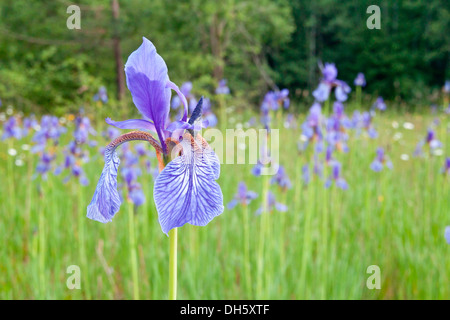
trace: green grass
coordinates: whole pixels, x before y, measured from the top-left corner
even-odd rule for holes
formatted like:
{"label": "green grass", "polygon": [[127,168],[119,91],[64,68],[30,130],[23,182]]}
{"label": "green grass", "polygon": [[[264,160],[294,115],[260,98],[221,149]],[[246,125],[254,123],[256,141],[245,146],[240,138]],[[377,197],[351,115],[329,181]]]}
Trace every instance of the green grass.
{"label": "green grass", "polygon": [[[448,142],[441,157],[413,158],[412,153],[416,144],[425,134],[432,115],[416,115],[388,112],[374,118],[380,136],[374,140],[352,134],[349,140],[350,152],[337,154],[349,187],[346,192],[334,187],[324,189],[324,181],[314,177],[306,188],[301,181],[301,166],[309,161],[309,152],[298,156],[297,145],[300,129],[285,129],[279,120],[274,120],[273,127],[280,129],[280,161],[291,177],[293,187],[285,193],[270,185],[278,200],[288,205],[288,211],[254,215],[262,202],[264,178],[250,175],[251,165],[223,165],[220,179],[225,205],[232,199],[239,181],[244,180],[250,189],[261,195],[247,207],[238,206],[216,218],[206,227],[184,226],[178,230],[178,299],[446,299],[450,297],[450,248],[443,236],[445,226],[450,224],[449,178],[439,173],[445,157],[450,155]],[[37,157],[21,149],[21,144],[30,143],[30,137],[19,141],[0,141],[0,241],[0,299],[131,299],[138,296],[142,299],[168,299],[169,238],[161,231],[152,197],[153,183],[151,175],[145,174],[139,178],[146,195],[146,203],[135,210],[134,221],[128,221],[134,209],[126,200],[111,223],[103,224],[85,218],[87,208],[103,166],[103,159],[91,148],[91,162],[83,166],[90,180],[90,186],[80,187],[74,179],[64,185],[61,176],[50,175],[48,180],[32,179]],[[378,146],[383,146],[394,164],[394,169],[376,173],[368,169]],[[369,265],[379,265],[381,273],[381,290],[369,290],[366,285]],[[81,289],[69,290],[66,285],[69,265],[78,265],[81,270]],[[450,119],[442,115],[437,137],[443,142],[448,140],[445,128]],[[406,121],[414,123],[414,130],[406,130],[401,125]],[[23,156],[24,166],[15,166],[14,159]],[[250,115],[237,115],[235,121],[246,121]],[[395,142],[392,135],[400,131],[404,136]],[[13,157],[6,152],[13,147],[19,152]],[[400,160],[402,154],[410,155],[410,161]],[[70,131],[60,144],[65,144],[70,138]],[[392,128],[393,120],[399,123],[399,129]],[[297,121],[301,124],[305,115],[300,115]],[[100,145],[106,141],[99,136]],[[135,231],[130,237],[130,228]]]}

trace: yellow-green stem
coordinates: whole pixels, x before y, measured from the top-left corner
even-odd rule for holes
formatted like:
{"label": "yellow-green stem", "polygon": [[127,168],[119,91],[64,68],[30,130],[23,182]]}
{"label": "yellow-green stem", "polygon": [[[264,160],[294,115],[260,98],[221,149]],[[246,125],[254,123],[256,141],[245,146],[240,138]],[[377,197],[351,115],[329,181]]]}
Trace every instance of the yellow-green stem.
{"label": "yellow-green stem", "polygon": [[169,300],[177,300],[177,235],[177,228],[174,228],[169,231],[169,242],[170,240],[169,249]]}
{"label": "yellow-green stem", "polygon": [[128,204],[129,227],[129,236],[130,254],[131,266],[132,270],[133,292],[133,300],[139,300],[139,293],[138,270],[137,260],[136,245],[135,234],[134,211],[134,205],[131,203]]}

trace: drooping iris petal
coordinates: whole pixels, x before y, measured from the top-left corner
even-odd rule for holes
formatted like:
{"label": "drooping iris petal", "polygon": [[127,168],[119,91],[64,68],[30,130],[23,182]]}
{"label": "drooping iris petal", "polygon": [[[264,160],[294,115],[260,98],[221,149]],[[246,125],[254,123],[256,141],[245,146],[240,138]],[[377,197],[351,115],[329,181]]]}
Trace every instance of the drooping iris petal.
{"label": "drooping iris petal", "polygon": [[162,231],[167,234],[173,228],[180,227],[187,223],[198,226],[204,226],[210,222],[213,218],[221,214],[224,211],[222,191],[216,181],[217,175],[211,164],[211,154],[205,156],[205,150],[201,145],[197,144],[189,134],[185,134],[183,141],[176,147],[181,146],[183,153],[170,162],[161,172],[155,182],[154,191],[154,198]]}
{"label": "drooping iris petal", "polygon": [[121,203],[120,196],[117,189],[117,177],[120,160],[115,152],[116,146],[106,147],[105,154],[105,165],[98,183],[92,200],[87,209],[87,217],[94,220],[104,223],[110,222],[115,214],[119,211]]}
{"label": "drooping iris petal", "polygon": [[113,217],[119,210],[121,203],[121,199],[117,189],[117,177],[120,160],[115,151],[117,147],[126,142],[136,140],[147,141],[155,148],[157,155],[161,153],[161,148],[156,140],[150,134],[145,132],[133,131],[120,136],[111,142],[105,149],[105,165],[98,183],[93,197],[87,209],[87,217],[94,220],[104,223],[111,221]]}

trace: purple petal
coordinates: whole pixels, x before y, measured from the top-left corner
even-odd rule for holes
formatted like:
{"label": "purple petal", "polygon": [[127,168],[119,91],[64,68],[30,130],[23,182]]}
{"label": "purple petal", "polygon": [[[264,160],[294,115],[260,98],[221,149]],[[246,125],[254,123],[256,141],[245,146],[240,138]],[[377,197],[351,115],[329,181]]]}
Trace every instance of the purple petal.
{"label": "purple petal", "polygon": [[373,161],[370,166],[371,169],[376,172],[380,172],[383,168],[383,166],[382,162],[378,161],[380,160],[377,160],[377,159]]}
{"label": "purple petal", "polygon": [[131,53],[125,65],[125,72],[127,73],[131,67],[137,72],[145,74],[149,80],[153,81],[154,80],[166,83],[168,80],[168,70],[164,60],[157,52],[155,47],[152,42],[147,39],[143,36],[143,42],[141,46],[135,51]]}
{"label": "purple petal", "polygon": [[238,200],[236,199],[232,199],[227,205],[227,209],[230,210],[234,208],[238,203]]}
{"label": "purple petal", "polygon": [[216,176],[209,160],[212,156],[204,156],[204,149],[198,146],[192,147],[189,138],[183,140],[180,144],[183,149],[183,154],[177,157],[168,164],[161,172],[155,182],[154,191],[154,198],[162,230],[166,234],[173,228],[180,227],[187,223],[198,226],[204,226],[210,222],[214,217],[221,214],[224,209],[222,192],[219,185],[215,182]]}
{"label": "purple petal", "polygon": [[184,107],[184,112],[183,116],[181,120],[184,121],[186,121],[187,120],[188,106],[187,100],[185,96],[178,87],[177,85],[170,81],[167,82],[167,87],[174,90],[178,95],[182,102]]}
{"label": "purple petal", "polygon": [[94,220],[104,223],[110,222],[112,218],[119,210],[121,204],[121,200],[117,188],[117,174],[120,161],[115,151],[115,147],[108,147],[105,151],[105,165],[98,183],[93,197],[91,202],[87,208],[87,217]]}
{"label": "purple petal", "polygon": [[143,116],[152,121],[158,134],[165,128],[165,124],[167,120],[170,109],[170,102],[171,92],[170,88],[166,88],[166,82],[151,80],[143,73],[137,72],[133,67],[129,67],[127,71],[127,83],[128,87],[131,92],[134,103]]}
{"label": "purple petal", "polygon": [[151,131],[156,132],[155,126],[152,122],[142,119],[133,119],[122,121],[117,122],[108,118],[105,120],[108,124],[121,129],[142,130],[147,130]]}

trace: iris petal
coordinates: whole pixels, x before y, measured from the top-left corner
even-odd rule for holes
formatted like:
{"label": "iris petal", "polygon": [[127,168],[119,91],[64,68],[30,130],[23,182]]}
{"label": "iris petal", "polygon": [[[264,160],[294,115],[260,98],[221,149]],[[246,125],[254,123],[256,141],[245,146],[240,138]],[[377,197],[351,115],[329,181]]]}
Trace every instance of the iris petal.
{"label": "iris petal", "polygon": [[144,132],[134,131],[122,135],[113,140],[105,149],[105,156],[104,154],[105,164],[101,176],[99,180],[93,197],[87,209],[87,217],[94,220],[104,223],[110,222],[115,214],[118,212],[121,204],[121,199],[117,189],[117,177],[120,160],[115,151],[117,147],[126,142],[135,140],[146,141],[150,143],[154,147],[158,158],[161,152],[161,148],[156,140],[152,136],[151,134]]}
{"label": "iris petal", "polygon": [[128,87],[132,95],[133,101],[136,106],[141,113],[150,120],[153,121],[156,130],[159,134],[165,128],[165,124],[168,118],[170,107],[170,102],[171,92],[170,88],[166,88],[165,83],[159,81],[151,80],[143,73],[136,71],[133,67],[129,67],[127,74],[127,79]]}
{"label": "iris petal", "polygon": [[143,130],[147,130],[156,132],[155,126],[152,122],[142,119],[132,119],[118,122],[110,119],[111,118],[107,118],[106,121],[108,124],[121,129]]}
{"label": "iris petal", "polygon": [[98,183],[93,197],[91,202],[87,208],[87,217],[94,220],[104,223],[110,222],[112,218],[120,209],[121,201],[117,188],[117,176],[120,160],[115,151],[116,147],[108,147],[105,151],[105,165]]}
{"label": "iris petal", "polygon": [[130,55],[125,65],[125,72],[129,71],[131,67],[138,72],[143,73],[147,76],[149,80],[155,80],[160,81],[166,83],[168,80],[168,71],[167,66],[164,60],[157,52],[155,47],[152,42],[147,39],[143,36],[143,42],[139,48],[132,53]]}
{"label": "iris petal", "polygon": [[211,149],[204,148],[204,144],[197,144],[189,134],[185,134],[183,141],[179,144],[183,150],[183,154],[177,157],[168,164],[161,172],[155,182],[154,191],[154,198],[162,231],[167,234],[173,228],[180,227],[187,223],[198,226],[204,226],[210,222],[214,217],[219,215],[224,211],[223,200],[223,196],[220,187],[215,180],[218,178],[215,164],[212,165],[211,160],[216,161],[211,153]]}

